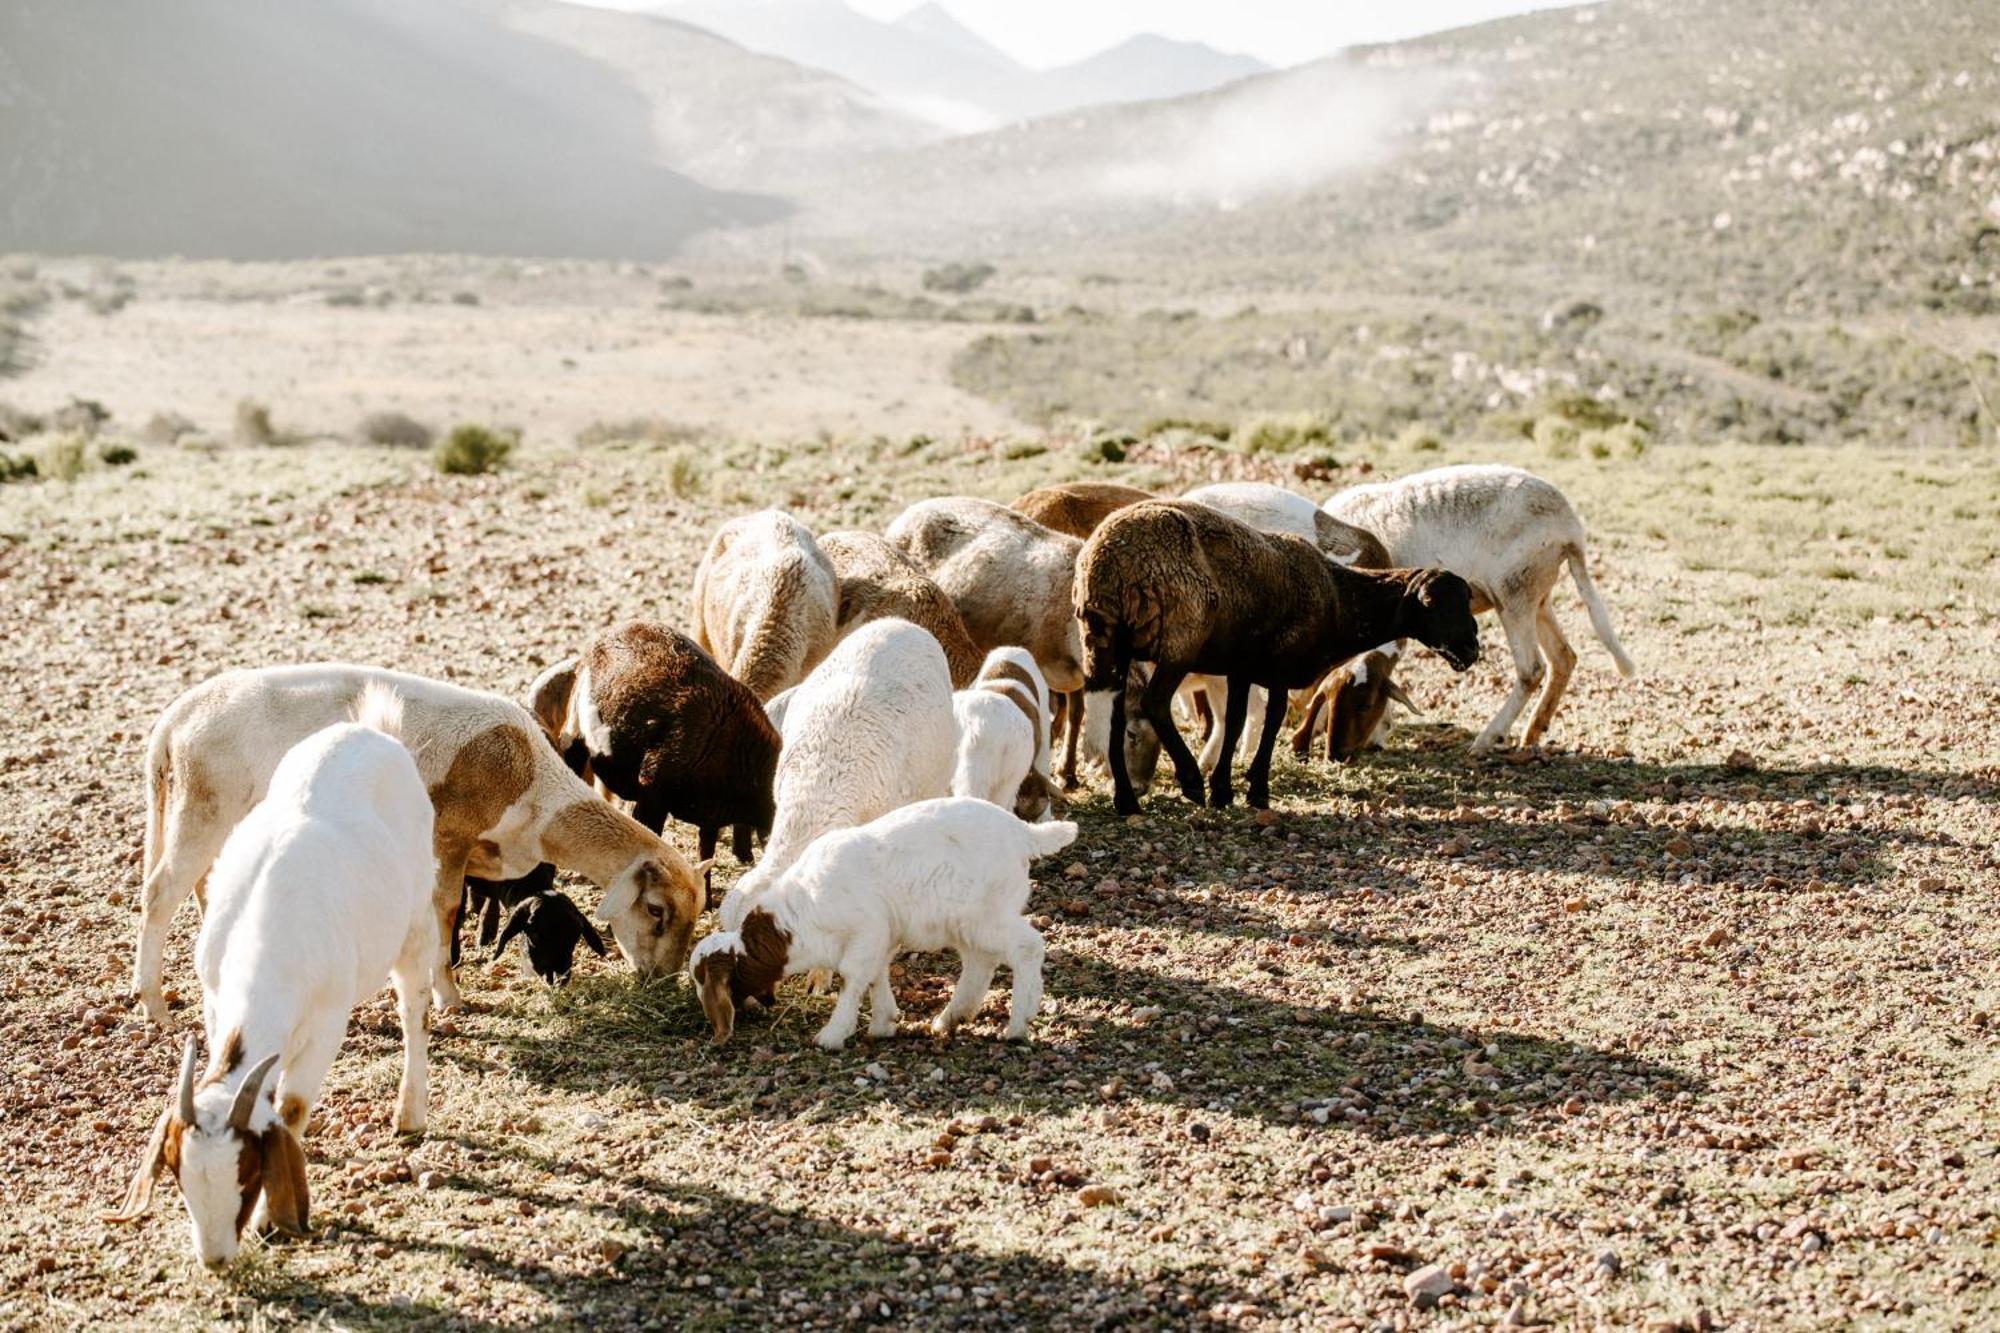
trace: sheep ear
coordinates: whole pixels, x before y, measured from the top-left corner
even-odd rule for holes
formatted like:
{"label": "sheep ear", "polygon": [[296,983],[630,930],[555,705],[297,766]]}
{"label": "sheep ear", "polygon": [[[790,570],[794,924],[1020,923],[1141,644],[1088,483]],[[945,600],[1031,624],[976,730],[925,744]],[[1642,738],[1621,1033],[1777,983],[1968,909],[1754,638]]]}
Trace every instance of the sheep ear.
{"label": "sheep ear", "polygon": [[632,909],[637,902],[640,890],[639,876],[635,874],[621,877],[603,895],[594,914],[596,920],[609,923]]}
{"label": "sheep ear", "polygon": [[1400,704],[1414,714],[1420,714],[1422,710],[1402,687],[1399,683],[1392,680],[1385,685],[1386,692],[1389,698]]}
{"label": "sheep ear", "polygon": [[278,1228],[295,1235],[307,1234],[309,1202],[302,1147],[281,1119],[273,1124],[260,1136],[263,1164],[263,1187],[266,1195],[268,1218]]}
{"label": "sheep ear", "polygon": [[100,1220],[109,1223],[128,1223],[143,1215],[150,1203],[157,1175],[166,1164],[166,1144],[170,1134],[179,1134],[174,1107],[170,1106],[163,1110],[142,1153],[140,1164],[129,1184],[120,1209],[100,1212]]}
{"label": "sheep ear", "polygon": [[531,906],[527,902],[516,907],[509,918],[507,924],[488,957],[499,957],[513,937],[526,929],[531,913]]}
{"label": "sheep ear", "polygon": [[693,865],[692,872],[698,875],[705,875],[712,869],[717,858],[713,855]]}
{"label": "sheep ear", "polygon": [[584,942],[600,957],[606,956],[607,951],[605,943],[600,934],[587,918],[572,903],[572,910],[576,915]]}

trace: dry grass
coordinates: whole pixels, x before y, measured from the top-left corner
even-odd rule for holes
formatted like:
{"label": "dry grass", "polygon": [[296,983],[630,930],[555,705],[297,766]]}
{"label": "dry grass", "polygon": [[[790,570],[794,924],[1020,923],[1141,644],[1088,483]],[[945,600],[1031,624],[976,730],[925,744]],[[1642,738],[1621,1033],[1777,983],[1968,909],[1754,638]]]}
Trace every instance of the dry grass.
{"label": "dry grass", "polygon": [[[173,1040],[198,1021],[183,918],[167,966],[184,997],[173,1035],[146,1030],[124,1008],[141,819],[139,745],[152,716],[181,688],[224,667],[287,658],[370,659],[510,691],[615,615],[684,616],[685,578],[715,522],[749,504],[785,502],[819,526],[883,525],[904,500],[964,489],[1001,498],[1069,474],[1181,487],[1221,472],[1286,478],[1290,458],[1139,444],[1123,467],[1085,464],[1079,440],[1010,461],[1018,439],[716,444],[697,495],[647,451],[519,450],[503,475],[445,480],[396,450],[156,452],[146,470],[0,491],[0,591],[21,611],[0,652],[11,679],[36,682],[0,752],[11,794],[0,820],[0,987],[10,1026],[0,1100],[12,1149],[0,1169],[0,1324],[503,1326],[1324,1327],[1489,1324],[1511,1308],[1568,1327],[1711,1318],[1730,1327],[1981,1326],[1994,1318],[1999,938],[1991,910],[2000,630],[1991,600],[1996,470],[1981,454],[1655,449],[1639,460],[1537,460],[1591,521],[1598,581],[1648,681],[1621,686],[1562,593],[1583,665],[1546,754],[1470,763],[1461,744],[1500,700],[1499,645],[1464,679],[1422,662],[1406,678],[1428,712],[1383,755],[1341,772],[1281,762],[1274,822],[1154,798],[1135,823],[1088,795],[1079,846],[1039,871],[1052,999],[1029,1048],[997,1043],[994,1010],[947,1048],[915,1033],[949,985],[944,959],[908,958],[898,987],[913,1024],[902,1039],[827,1057],[808,1044],[827,1004],[799,993],[717,1051],[687,993],[584,958],[572,988],[551,993],[507,963],[473,965],[471,1010],[439,1028],[430,1135],[401,1142],[387,1128],[398,1054],[386,1005],[360,1012],[307,1143],[319,1230],[214,1280],[195,1269],[172,1191],[133,1229],[101,1225],[173,1076]],[[1344,450],[1337,482],[1484,453],[1418,441],[1383,452]],[[1452,1309],[1417,1316],[1400,1285],[1409,1267],[1464,1264]],[[1082,1185],[1110,1186],[1117,1202],[1085,1207]]]}

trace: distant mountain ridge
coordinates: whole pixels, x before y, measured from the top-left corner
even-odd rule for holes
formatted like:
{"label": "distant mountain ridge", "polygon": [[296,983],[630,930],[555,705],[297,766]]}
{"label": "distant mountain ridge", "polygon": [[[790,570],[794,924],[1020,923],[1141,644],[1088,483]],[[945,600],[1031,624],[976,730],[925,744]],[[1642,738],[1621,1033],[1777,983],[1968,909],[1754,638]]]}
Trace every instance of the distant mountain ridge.
{"label": "distant mountain ridge", "polygon": [[1091,106],[1199,93],[1270,69],[1253,57],[1219,51],[1204,44],[1142,34],[1084,60],[1046,70],[1029,69],[974,33],[934,0],[891,23],[873,19],[836,0],[667,0],[654,11],[710,30],[750,48],[834,73],[894,100],[897,105],[955,130],[979,130]]}

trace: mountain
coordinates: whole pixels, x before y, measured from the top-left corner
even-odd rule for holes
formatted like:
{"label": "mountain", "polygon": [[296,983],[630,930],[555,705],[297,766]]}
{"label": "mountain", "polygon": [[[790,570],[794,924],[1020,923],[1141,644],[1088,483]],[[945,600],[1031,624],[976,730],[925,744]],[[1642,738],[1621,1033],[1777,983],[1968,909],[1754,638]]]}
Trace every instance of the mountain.
{"label": "mountain", "polygon": [[896,107],[958,132],[977,131],[1084,107],[1199,92],[1268,68],[1251,57],[1222,53],[1204,45],[1142,35],[1088,59],[1046,71],[1028,69],[960,23],[935,0],[891,23],[869,18],[841,0],[677,0],[658,11],[715,32],[749,48],[833,73],[887,97]]}

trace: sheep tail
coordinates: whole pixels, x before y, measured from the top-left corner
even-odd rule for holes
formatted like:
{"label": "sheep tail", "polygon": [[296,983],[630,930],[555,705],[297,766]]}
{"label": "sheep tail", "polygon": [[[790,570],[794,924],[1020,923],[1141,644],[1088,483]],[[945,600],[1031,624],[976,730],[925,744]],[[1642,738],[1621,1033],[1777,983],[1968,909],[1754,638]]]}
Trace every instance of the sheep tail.
{"label": "sheep tail", "polygon": [[1031,858],[1049,855],[1071,844],[1078,836],[1078,827],[1074,822],[1060,821],[1050,821],[1032,824],[1023,823],[1022,827],[1031,853]]}
{"label": "sheep tail", "polygon": [[403,741],[403,699],[393,688],[379,682],[371,682],[363,690],[352,711],[352,720],[399,742]]}
{"label": "sheep tail", "polygon": [[148,739],[146,766],[147,803],[142,858],[142,881],[149,879],[161,856],[167,803],[171,776],[171,757],[168,725],[163,718],[153,729]]}
{"label": "sheep tail", "polygon": [[1621,644],[1613,628],[1608,611],[1601,599],[1588,572],[1582,549],[1572,544],[1566,551],[1566,562],[1581,598],[1586,606],[1594,633],[1612,656],[1620,674],[1627,679],[1638,677],[1638,669]]}

